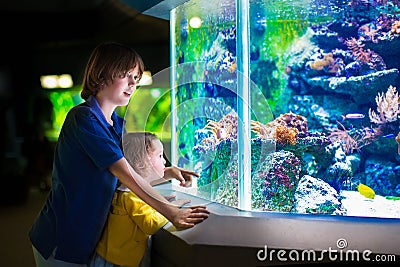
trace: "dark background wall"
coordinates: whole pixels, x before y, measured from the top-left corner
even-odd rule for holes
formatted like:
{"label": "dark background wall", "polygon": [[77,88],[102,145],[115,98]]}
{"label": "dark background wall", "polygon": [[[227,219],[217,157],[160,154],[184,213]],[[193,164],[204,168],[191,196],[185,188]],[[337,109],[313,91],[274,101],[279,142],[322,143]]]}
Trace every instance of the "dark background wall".
{"label": "dark background wall", "polygon": [[[0,49],[0,122],[1,127],[0,136],[0,202],[16,202],[8,197],[16,193],[9,193],[12,187],[24,188],[31,182],[27,176],[24,169],[27,163],[22,151],[25,144],[49,111],[46,107],[46,101],[42,99],[43,90],[40,85],[40,76],[47,74],[71,74],[76,85],[81,84],[84,67],[92,49],[101,42],[108,41],[115,41],[131,45],[140,53],[144,60],[147,69],[154,74],[168,67],[170,63],[169,21],[152,16],[144,15],[143,11],[160,2],[159,0],[145,1],[103,0],[28,0],[24,1],[0,1],[0,30],[1,34]],[[31,151],[34,156],[36,151]]]}

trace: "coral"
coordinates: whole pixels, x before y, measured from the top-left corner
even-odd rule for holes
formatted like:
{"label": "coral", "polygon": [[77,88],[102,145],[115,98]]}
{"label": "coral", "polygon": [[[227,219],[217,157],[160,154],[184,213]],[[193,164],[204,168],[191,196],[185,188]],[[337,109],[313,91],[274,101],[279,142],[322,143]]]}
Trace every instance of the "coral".
{"label": "coral", "polygon": [[263,125],[262,123],[254,121],[251,122],[251,127],[252,131],[256,133],[257,136],[263,139],[274,139],[278,143],[282,145],[290,144],[295,146],[296,142],[297,136],[300,132],[305,133],[308,131],[307,120],[305,117],[290,112],[281,115],[273,121],[268,123],[267,125]]}
{"label": "coral", "polygon": [[235,44],[236,36],[236,26],[232,26],[219,32],[216,38],[213,42],[211,47],[205,52],[203,56],[203,60],[207,62],[206,67],[209,72],[214,72],[223,71],[227,70],[230,73],[234,73],[237,67],[236,62],[236,42]]}
{"label": "coral", "polygon": [[326,69],[327,69],[327,71],[332,73],[336,73],[338,67],[335,63],[335,60],[332,53],[328,53],[322,56],[324,57],[320,60],[314,61],[309,64],[310,68],[316,70],[320,71]]}
{"label": "coral", "polygon": [[400,20],[396,21],[392,24],[392,26],[390,32],[392,34],[400,34]]}
{"label": "coral", "polygon": [[268,139],[275,139],[276,133],[275,135],[276,129],[276,127],[273,127],[265,125],[257,121],[253,121],[252,119],[251,124],[251,130],[256,133],[257,136],[265,140]]}
{"label": "coral", "polygon": [[295,145],[296,143],[296,139],[299,132],[300,131],[296,128],[290,128],[286,126],[277,126],[276,129],[276,139],[277,143],[282,144],[288,144]]}
{"label": "coral", "polygon": [[340,122],[336,122],[340,125],[341,129],[337,128],[331,129],[329,137],[333,142],[337,141],[340,142],[344,152],[347,154],[351,154],[355,151],[359,152],[361,148],[369,144],[377,138],[381,133],[380,128],[373,129],[365,127],[361,129],[347,130]]}
{"label": "coral", "polygon": [[234,155],[232,160],[228,162],[224,170],[226,174],[218,177],[218,187],[216,191],[215,200],[219,203],[224,204],[229,206],[238,207],[238,172],[237,155]]}
{"label": "coral", "polygon": [[317,70],[321,70],[325,67],[328,66],[334,62],[333,56],[332,53],[328,53],[323,56],[323,59],[317,61],[313,61],[310,65],[311,68]]}
{"label": "coral", "polygon": [[280,151],[269,154],[259,167],[256,176],[260,176],[252,179],[264,179],[263,190],[265,201],[263,209],[265,210],[284,211],[291,211],[294,201],[293,197],[296,190],[299,179],[301,168],[301,162],[293,153],[286,151]]}
{"label": "coral", "polygon": [[397,120],[400,113],[399,104],[399,98],[398,93],[395,86],[390,85],[386,93],[378,94],[375,99],[377,104],[377,110],[378,114],[374,112],[370,107],[369,112],[369,117],[371,122],[378,124],[384,124],[395,121]]}
{"label": "coral", "polygon": [[307,28],[305,34],[298,38],[294,39],[293,43],[290,49],[286,55],[285,54],[285,59],[287,62],[287,66],[292,66],[295,70],[299,68],[301,64],[299,64],[311,56],[318,47],[315,43],[311,41],[312,37],[314,36],[314,32],[311,28]]}
{"label": "coral", "polygon": [[237,125],[238,117],[236,113],[232,110],[231,112],[227,114],[217,122],[212,120],[209,120],[207,124],[204,128],[205,129],[209,130],[213,135],[213,137],[209,138],[203,140],[203,143],[207,143],[210,142],[215,144],[213,145],[216,145],[223,140],[230,139],[237,139]]}
{"label": "coral", "polygon": [[365,64],[369,62],[371,62],[371,53],[372,53],[370,49],[364,50],[364,44],[360,44],[354,37],[352,37],[345,42],[349,49],[358,61],[360,61]]}
{"label": "coral", "polygon": [[278,117],[273,121],[267,124],[267,126],[271,126],[275,127],[280,126],[284,126],[290,128],[295,128],[299,130],[299,132],[301,132],[305,133],[308,131],[307,120],[306,118],[300,115],[290,112],[281,115]]}
{"label": "coral", "polygon": [[366,24],[362,26],[361,26],[359,30],[366,36],[368,40],[370,40],[374,42],[377,42],[375,38],[378,32],[378,29],[373,29],[370,24]]}

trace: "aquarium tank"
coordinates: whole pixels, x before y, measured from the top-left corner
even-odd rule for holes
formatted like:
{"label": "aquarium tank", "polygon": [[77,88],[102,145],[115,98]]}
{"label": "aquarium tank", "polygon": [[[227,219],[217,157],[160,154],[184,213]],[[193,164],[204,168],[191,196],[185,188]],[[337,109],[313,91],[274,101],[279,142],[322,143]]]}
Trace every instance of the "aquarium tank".
{"label": "aquarium tank", "polygon": [[45,134],[48,139],[53,142],[57,141],[63,124],[69,110],[75,106],[85,101],[80,96],[81,86],[77,86],[67,90],[63,89],[64,90],[49,90],[45,92],[52,105],[52,124],[47,130]]}
{"label": "aquarium tank", "polygon": [[[139,87],[133,94],[127,107],[119,107],[119,111],[124,114],[125,124],[125,130],[129,132],[144,131],[148,131],[156,134],[165,145],[169,143],[171,138],[170,119],[170,111],[171,103],[170,90],[164,87],[146,87],[148,88]],[[157,79],[157,74],[154,79]]]}
{"label": "aquarium tank", "polygon": [[175,188],[205,199],[244,210],[346,216],[400,218],[400,110],[399,103],[400,33],[400,1],[394,0],[237,0],[190,0],[170,10],[171,36],[171,162],[181,167],[196,170],[200,175],[189,189]]}

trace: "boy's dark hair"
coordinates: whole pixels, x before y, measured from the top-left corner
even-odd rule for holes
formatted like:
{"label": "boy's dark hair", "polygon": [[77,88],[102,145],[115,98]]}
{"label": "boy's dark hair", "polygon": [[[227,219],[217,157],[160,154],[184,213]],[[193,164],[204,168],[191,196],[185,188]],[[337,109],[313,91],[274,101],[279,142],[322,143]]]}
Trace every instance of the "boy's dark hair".
{"label": "boy's dark hair", "polygon": [[96,95],[101,88],[105,85],[113,82],[116,77],[125,77],[127,72],[128,71],[133,68],[138,67],[138,78],[140,79],[144,70],[144,64],[140,55],[132,48],[126,45],[113,42],[99,44],[92,52],[85,69],[83,81],[83,88],[80,96],[85,100],[91,95]]}

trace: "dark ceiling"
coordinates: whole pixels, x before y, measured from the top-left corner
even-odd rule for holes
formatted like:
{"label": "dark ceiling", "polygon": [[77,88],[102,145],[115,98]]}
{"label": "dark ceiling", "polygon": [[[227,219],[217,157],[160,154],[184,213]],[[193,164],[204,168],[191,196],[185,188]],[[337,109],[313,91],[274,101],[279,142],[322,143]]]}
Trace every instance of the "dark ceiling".
{"label": "dark ceiling", "polygon": [[0,3],[2,32],[10,36],[14,36],[17,40],[34,42],[39,45],[70,45],[74,43],[85,42],[96,43],[105,39],[112,39],[116,38],[124,42],[136,44],[164,42],[168,41],[169,36],[168,31],[169,23],[165,20],[141,14],[141,10],[135,9],[124,1],[120,0],[26,0],[10,2],[2,1]]}
{"label": "dark ceiling", "polygon": [[[142,12],[163,1],[157,0],[136,1],[128,0],[32,0],[10,1],[0,0],[1,50],[0,54],[1,60],[0,70],[12,73],[22,71],[26,74],[31,73],[31,80],[38,81],[38,75],[49,74],[71,73],[78,83],[81,77],[82,70],[91,50],[99,43],[105,41],[117,41],[133,46],[142,56],[148,69],[157,72],[169,65],[169,20],[143,14]],[[29,75],[23,77],[29,79]]]}

